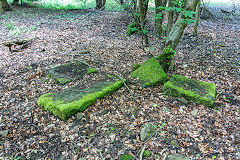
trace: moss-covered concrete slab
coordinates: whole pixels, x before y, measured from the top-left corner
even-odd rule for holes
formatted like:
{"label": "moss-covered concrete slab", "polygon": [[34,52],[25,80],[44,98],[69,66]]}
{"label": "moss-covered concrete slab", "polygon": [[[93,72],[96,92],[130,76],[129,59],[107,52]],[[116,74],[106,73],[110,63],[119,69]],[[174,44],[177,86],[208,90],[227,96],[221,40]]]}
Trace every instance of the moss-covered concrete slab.
{"label": "moss-covered concrete slab", "polygon": [[62,84],[62,85],[67,83],[73,80],[79,79],[84,77],[86,75],[95,72],[97,72],[98,71],[94,68],[88,67],[90,66],[86,63],[78,61],[74,61],[76,62],[73,62],[61,65],[51,68],[48,70],[48,74],[50,78],[54,78],[57,82],[57,83]]}
{"label": "moss-covered concrete slab", "polygon": [[98,99],[103,98],[104,96],[113,92],[122,86],[123,82],[121,80],[118,80],[114,81],[108,81],[98,82],[92,85],[91,87],[87,88],[80,88],[79,85],[74,86],[63,91],[59,93],[48,93],[43,95],[39,98],[37,102],[39,106],[43,106],[45,110],[47,110],[54,114],[56,116],[64,120],[66,120],[77,113],[77,112],[81,112],[83,111],[89,106],[94,103]]}
{"label": "moss-covered concrete slab", "polygon": [[130,74],[131,77],[134,78],[140,78],[142,86],[144,87],[157,85],[158,84],[162,84],[166,82],[168,80],[167,77],[166,73],[164,72],[162,68],[158,62],[156,58],[151,58],[146,61],[137,69]]}
{"label": "moss-covered concrete slab", "polygon": [[192,101],[196,103],[205,105],[206,106],[211,106],[214,104],[214,100],[216,95],[216,85],[212,83],[209,83],[201,81],[193,80],[183,76],[179,75],[173,75],[170,79],[169,81],[164,84],[164,90],[167,95],[169,95],[177,97],[183,97],[188,100]]}

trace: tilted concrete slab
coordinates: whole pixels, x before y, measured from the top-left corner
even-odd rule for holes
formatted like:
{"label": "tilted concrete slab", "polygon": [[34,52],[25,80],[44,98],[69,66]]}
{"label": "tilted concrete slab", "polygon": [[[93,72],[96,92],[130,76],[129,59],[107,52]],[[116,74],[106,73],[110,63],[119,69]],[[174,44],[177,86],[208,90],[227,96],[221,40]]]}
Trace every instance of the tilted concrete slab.
{"label": "tilted concrete slab", "polygon": [[68,63],[54,67],[49,69],[48,72],[49,77],[54,79],[58,82],[56,83],[62,84],[62,85],[67,83],[73,80],[79,79],[84,77],[86,75],[94,72],[98,72],[97,71],[95,68],[88,67],[90,66],[85,62],[77,61],[73,61],[75,62]]}
{"label": "tilted concrete slab", "polygon": [[131,77],[134,78],[140,78],[142,86],[144,87],[157,85],[158,84],[163,84],[168,80],[167,77],[166,73],[164,72],[162,68],[158,62],[156,58],[151,58],[146,61],[137,69],[130,74]]}
{"label": "tilted concrete slab", "polygon": [[115,81],[108,81],[98,82],[94,84],[90,87],[89,88],[79,89],[80,87],[77,85],[67,89],[59,93],[48,93],[43,95],[39,98],[37,102],[39,106],[43,106],[45,110],[47,110],[54,114],[56,116],[64,120],[66,120],[77,113],[78,112],[83,112],[87,107],[96,102],[96,100],[102,98],[106,95],[111,93],[115,91],[123,85],[123,83],[120,79]]}
{"label": "tilted concrete slab", "polygon": [[166,94],[169,95],[177,97],[183,97],[188,100],[192,101],[196,103],[202,104],[206,106],[211,106],[214,104],[214,100],[216,95],[216,85],[212,83],[209,83],[201,81],[193,80],[183,76],[179,75],[173,75],[168,82],[165,83],[163,88]]}

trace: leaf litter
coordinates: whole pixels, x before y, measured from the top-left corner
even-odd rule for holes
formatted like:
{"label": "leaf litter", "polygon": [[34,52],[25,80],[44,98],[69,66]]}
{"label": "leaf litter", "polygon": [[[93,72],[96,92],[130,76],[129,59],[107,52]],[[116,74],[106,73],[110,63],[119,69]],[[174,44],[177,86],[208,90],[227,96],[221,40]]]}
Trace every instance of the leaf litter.
{"label": "leaf litter", "polygon": [[[194,26],[189,26],[177,49],[173,67],[170,74],[181,74],[194,79],[213,82],[217,85],[217,95],[214,108],[209,108],[192,103],[184,103],[175,98],[169,97],[162,94],[162,86],[141,89],[128,83],[129,88],[134,92],[135,102],[127,88],[123,87],[113,94],[108,96],[92,105],[78,118],[74,117],[65,122],[58,119],[38,106],[36,102],[39,96],[53,90],[61,90],[64,86],[57,85],[54,80],[48,78],[47,71],[50,67],[69,62],[75,59],[80,59],[99,69],[99,71],[127,78],[131,71],[131,65],[144,62],[148,57],[141,46],[141,36],[137,34],[129,37],[125,36],[127,25],[131,22],[131,18],[127,13],[107,11],[102,12],[90,10],[77,11],[38,9],[34,8],[17,8],[16,12],[8,12],[0,17],[0,20],[7,23],[12,21],[16,27],[21,26],[28,29],[35,26],[36,30],[28,30],[13,37],[10,30],[5,25],[1,25],[0,41],[11,40],[17,38],[25,39],[36,38],[28,48],[18,52],[10,53],[7,47],[0,46],[0,131],[8,131],[8,136],[0,136],[0,157],[5,158],[9,157],[39,159],[77,159],[81,158],[92,159],[104,158],[109,159],[118,159],[120,154],[128,153],[137,159],[144,145],[151,153],[151,159],[163,159],[168,154],[179,154],[194,159],[210,159],[214,157],[221,159],[239,159],[239,111],[240,97],[239,66],[239,45],[240,29],[239,24],[229,23],[227,24],[220,20],[216,21],[204,20],[200,21],[199,34],[196,38],[191,35]],[[156,133],[150,140],[143,144],[140,138],[141,128],[148,123],[153,124],[156,128]],[[150,38],[155,51],[151,51],[154,56],[158,55],[160,50],[160,44],[151,31]],[[64,88],[67,88],[77,83],[84,83],[82,79],[68,83]],[[90,82],[97,77],[87,76],[85,80]],[[88,54],[77,54],[85,50],[90,50]]]}

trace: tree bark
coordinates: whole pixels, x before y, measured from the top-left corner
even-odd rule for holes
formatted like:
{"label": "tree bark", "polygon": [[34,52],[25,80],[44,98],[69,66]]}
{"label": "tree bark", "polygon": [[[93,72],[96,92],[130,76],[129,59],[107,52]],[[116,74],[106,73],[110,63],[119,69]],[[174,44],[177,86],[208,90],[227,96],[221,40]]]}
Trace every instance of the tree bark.
{"label": "tree bark", "polygon": [[[12,4],[13,5],[18,6],[19,5],[19,1],[21,0],[14,0]],[[21,7],[22,5],[22,0],[21,1]]]}
{"label": "tree bark", "polygon": [[[148,0],[136,0],[132,2],[134,3],[134,10],[132,14],[134,19],[132,23],[128,25],[128,30],[126,36],[129,36],[133,34],[137,31],[142,31],[142,26],[145,28],[145,25],[146,21],[145,21],[148,8]],[[142,22],[144,22],[143,25],[142,24]],[[146,36],[145,34],[144,36]]]}
{"label": "tree bark", "polygon": [[0,14],[3,14],[4,13],[3,4],[2,6],[2,1],[0,0]]}
{"label": "tree bark", "polygon": [[99,10],[104,10],[105,8],[105,6],[106,0],[96,0],[96,9]]}
{"label": "tree bark", "polygon": [[149,43],[148,38],[147,32],[145,28],[146,20],[146,15],[148,7],[148,1],[142,0],[138,0],[138,6],[140,17],[139,16],[141,29],[142,35],[142,37],[144,41],[145,45],[147,45],[147,47]]}
{"label": "tree bark", "polygon": [[[174,15],[174,11],[173,10],[169,11],[168,12],[167,16],[168,16],[167,31],[166,31],[167,33],[168,35],[171,30],[173,25],[174,20],[173,22]],[[172,0],[168,0],[168,7],[173,7],[173,5]]]}
{"label": "tree bark", "polygon": [[[177,20],[173,26],[166,41],[166,45],[171,47],[174,51],[180,39],[181,38],[186,27],[187,27],[186,18],[184,15],[184,13],[180,13],[178,16]],[[196,9],[197,4],[201,1],[199,0],[186,0],[184,10],[193,11],[197,10]]]}
{"label": "tree bark", "polygon": [[155,14],[156,12],[155,21],[155,28],[156,34],[160,37],[163,31],[163,29],[162,25],[163,19],[164,17],[162,12],[163,10],[158,7],[162,7],[160,6],[165,7],[166,5],[166,0],[155,0],[155,11],[156,9]]}
{"label": "tree bark", "polygon": [[200,1],[197,5],[196,10],[195,20],[194,29],[194,35],[197,35],[198,33],[198,27],[200,16]]}
{"label": "tree bark", "polygon": [[[8,0],[1,0],[2,4],[2,9],[5,11],[11,11],[12,10],[9,5],[7,1]],[[0,10],[1,10],[1,9],[0,8]]]}

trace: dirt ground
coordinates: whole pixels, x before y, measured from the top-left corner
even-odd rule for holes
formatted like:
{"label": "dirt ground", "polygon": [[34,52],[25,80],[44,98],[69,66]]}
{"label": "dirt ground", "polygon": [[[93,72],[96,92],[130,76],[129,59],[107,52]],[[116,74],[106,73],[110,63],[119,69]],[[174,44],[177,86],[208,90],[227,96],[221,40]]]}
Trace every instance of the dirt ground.
{"label": "dirt ground", "polygon": [[[134,63],[141,63],[148,59],[149,55],[142,47],[141,35],[125,36],[127,26],[131,21],[131,16],[124,12],[84,10],[55,10],[19,7],[13,12],[7,12],[0,16],[0,42],[18,39],[34,39],[28,47],[17,52],[9,52],[7,47],[0,44],[0,131],[7,130],[9,135],[0,137],[0,159],[14,158],[27,159],[77,159],[81,158],[92,159],[118,159],[120,154],[127,153],[134,155],[138,160],[143,144],[139,137],[141,126],[147,122],[156,125],[157,133],[152,139],[145,143],[147,148],[151,153],[150,159],[164,159],[169,154],[178,153],[193,159],[217,159],[236,160],[240,158],[239,130],[240,78],[240,25],[234,21],[220,19],[210,20],[201,20],[197,37],[192,36],[193,26],[190,25],[177,48],[173,66],[169,74],[180,74],[195,79],[215,83],[217,87],[217,95],[214,108],[210,108],[163,95],[162,86],[141,89],[137,90],[135,85],[128,84],[129,88],[135,93],[135,102],[127,88],[123,87],[113,94],[104,98],[88,108],[82,115],[81,120],[74,117],[65,122],[60,120],[38,106],[36,102],[40,95],[63,88],[47,77],[47,68],[77,59],[84,60],[100,71],[127,78]],[[160,54],[161,40],[157,39],[153,32],[153,24],[149,23],[149,39],[154,50],[150,52],[155,56]],[[84,83],[82,79],[71,83],[64,87],[66,88],[77,83]],[[91,50],[86,54],[79,54],[85,50]],[[98,77],[86,77],[88,81]]]}

